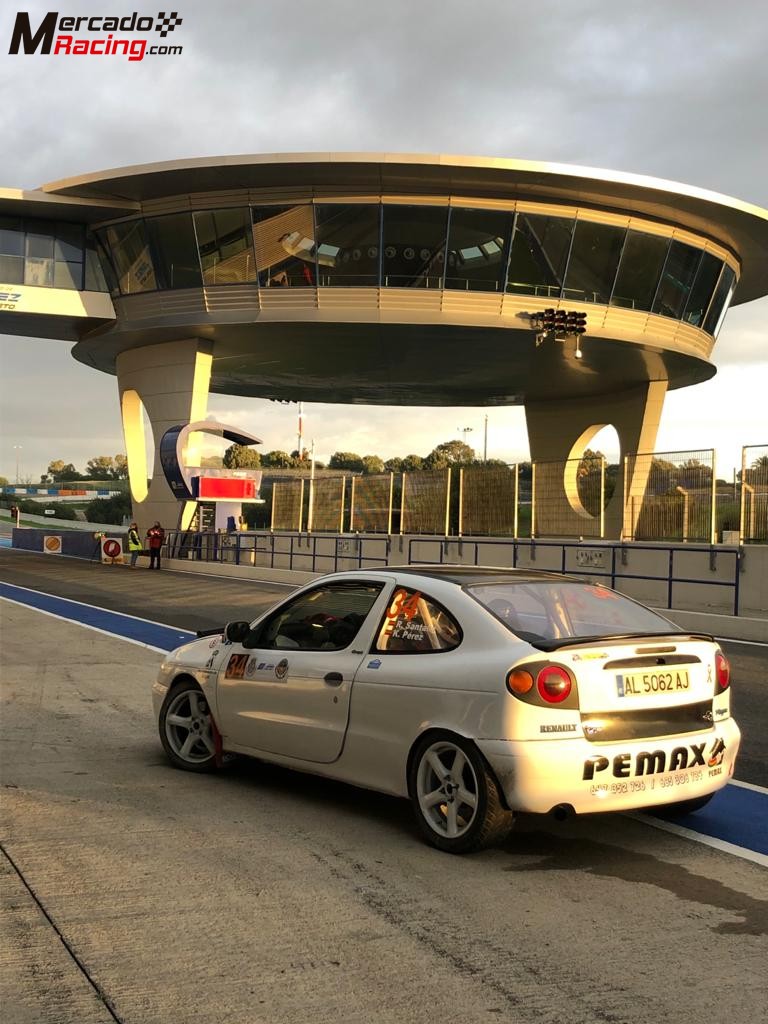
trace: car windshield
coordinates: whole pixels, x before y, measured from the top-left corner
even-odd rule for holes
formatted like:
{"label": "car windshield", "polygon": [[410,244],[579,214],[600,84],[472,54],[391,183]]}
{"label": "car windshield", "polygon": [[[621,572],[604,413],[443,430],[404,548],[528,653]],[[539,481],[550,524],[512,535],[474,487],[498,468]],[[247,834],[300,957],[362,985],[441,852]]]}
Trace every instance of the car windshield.
{"label": "car windshield", "polygon": [[573,639],[604,638],[629,634],[638,634],[679,632],[679,628],[662,616],[603,586],[577,582],[552,580],[548,581],[511,582],[478,584],[467,587],[467,591],[498,618],[517,636],[533,644]]}

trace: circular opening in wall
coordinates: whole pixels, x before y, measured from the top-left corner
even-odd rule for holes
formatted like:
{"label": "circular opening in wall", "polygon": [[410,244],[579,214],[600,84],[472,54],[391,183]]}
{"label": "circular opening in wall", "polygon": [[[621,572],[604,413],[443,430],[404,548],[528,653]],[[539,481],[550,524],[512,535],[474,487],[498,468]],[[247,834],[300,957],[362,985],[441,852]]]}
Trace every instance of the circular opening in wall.
{"label": "circular opening in wall", "polygon": [[596,519],[611,499],[615,487],[620,461],[620,443],[617,431],[612,425],[596,424],[586,429],[574,444],[569,454],[564,473],[564,487],[567,499],[574,512],[586,519]]}
{"label": "circular opening in wall", "polygon": [[140,503],[144,501],[148,494],[149,479],[153,473],[155,446],[151,423],[143,403],[135,390],[129,389],[122,394],[121,408],[128,466],[130,490],[133,501]]}

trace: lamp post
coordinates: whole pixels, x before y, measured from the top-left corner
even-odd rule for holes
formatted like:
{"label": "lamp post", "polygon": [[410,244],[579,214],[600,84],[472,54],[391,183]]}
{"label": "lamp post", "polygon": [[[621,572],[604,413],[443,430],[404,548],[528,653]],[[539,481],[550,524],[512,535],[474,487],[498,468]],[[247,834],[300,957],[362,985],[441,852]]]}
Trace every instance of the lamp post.
{"label": "lamp post", "polygon": [[22,445],[14,445],[13,448],[16,453],[16,467],[15,482],[18,487],[19,481],[19,460],[20,458],[19,453],[22,449]]}

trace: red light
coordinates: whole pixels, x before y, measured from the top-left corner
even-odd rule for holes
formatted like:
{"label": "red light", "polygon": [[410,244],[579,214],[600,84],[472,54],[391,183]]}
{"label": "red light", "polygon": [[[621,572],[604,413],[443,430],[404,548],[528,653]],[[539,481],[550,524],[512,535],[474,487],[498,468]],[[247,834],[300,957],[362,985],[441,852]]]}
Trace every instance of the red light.
{"label": "red light", "polygon": [[715,656],[715,663],[717,684],[720,690],[724,690],[728,688],[730,681],[730,667],[728,662],[722,652],[718,651]]}
{"label": "red light", "polygon": [[548,666],[539,672],[537,678],[537,688],[541,697],[548,703],[561,703],[571,694],[572,682],[570,675],[565,669],[558,666]]}

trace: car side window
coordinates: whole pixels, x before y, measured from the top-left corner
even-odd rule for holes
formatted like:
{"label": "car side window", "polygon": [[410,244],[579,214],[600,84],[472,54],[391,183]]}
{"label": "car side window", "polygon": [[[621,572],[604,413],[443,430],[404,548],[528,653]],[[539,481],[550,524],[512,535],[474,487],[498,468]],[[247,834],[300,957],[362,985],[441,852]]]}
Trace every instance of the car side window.
{"label": "car side window", "polygon": [[319,651],[341,650],[349,646],[357,635],[381,590],[383,583],[328,584],[302,594],[282,607],[261,625],[257,635],[248,645],[268,649],[297,649]]}
{"label": "car side window", "polygon": [[458,623],[442,606],[422,592],[398,586],[393,594],[377,636],[375,650],[384,653],[432,653],[454,649],[461,643],[462,633]]}

